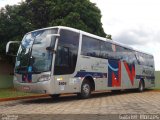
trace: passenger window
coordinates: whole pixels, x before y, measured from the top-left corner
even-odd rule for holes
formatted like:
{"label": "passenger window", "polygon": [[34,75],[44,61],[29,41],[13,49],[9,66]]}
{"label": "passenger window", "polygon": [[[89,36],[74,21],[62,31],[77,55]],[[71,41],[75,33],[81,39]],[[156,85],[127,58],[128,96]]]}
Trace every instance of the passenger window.
{"label": "passenger window", "polygon": [[120,46],[116,45],[116,59],[122,59],[123,58],[123,54],[124,48]]}
{"label": "passenger window", "polygon": [[113,50],[112,52],[112,47],[111,43],[107,42],[103,42],[102,40],[101,44],[101,48],[100,57],[107,59],[112,57],[113,55],[112,56],[113,52],[112,54]]}
{"label": "passenger window", "polygon": [[96,39],[89,37],[88,37],[84,35],[82,39],[82,47],[81,50],[82,48],[81,53],[83,55],[94,57],[99,57],[100,53],[100,41]]}

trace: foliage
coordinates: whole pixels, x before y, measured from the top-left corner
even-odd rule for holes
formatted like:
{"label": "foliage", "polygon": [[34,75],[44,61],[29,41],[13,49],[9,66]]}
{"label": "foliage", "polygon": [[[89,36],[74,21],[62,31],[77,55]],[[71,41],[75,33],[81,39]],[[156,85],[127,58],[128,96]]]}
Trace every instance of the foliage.
{"label": "foliage", "polygon": [[112,40],[112,35],[108,34],[106,36],[107,39]]}
{"label": "foliage", "polygon": [[5,48],[6,44],[8,41],[12,41],[21,40],[23,35],[28,32],[32,30],[51,26],[59,26],[57,25],[67,26],[83,30],[103,37],[107,37],[102,27],[101,18],[101,13],[94,3],[92,3],[88,0],[26,0],[25,2],[21,2],[19,5],[9,6],[8,5],[1,9],[0,12],[0,55],[5,53]]}

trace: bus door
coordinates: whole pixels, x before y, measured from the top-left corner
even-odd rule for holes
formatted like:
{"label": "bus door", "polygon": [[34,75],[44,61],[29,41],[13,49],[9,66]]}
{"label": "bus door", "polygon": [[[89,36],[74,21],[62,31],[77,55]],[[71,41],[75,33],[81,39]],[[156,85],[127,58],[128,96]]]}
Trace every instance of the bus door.
{"label": "bus door", "polygon": [[121,88],[121,61],[119,60],[113,59],[109,59],[108,62],[108,87],[111,87],[116,89]]}
{"label": "bus door", "polygon": [[73,83],[72,86],[70,82],[72,78],[73,80],[74,78],[73,74],[74,72],[76,67],[78,51],[79,41],[79,33],[74,32],[67,30],[61,29],[60,32],[60,36],[58,42],[55,58],[54,67],[54,75],[55,85],[54,83],[55,92],[58,93],[74,92],[79,89],[77,87],[76,85],[75,87]]}

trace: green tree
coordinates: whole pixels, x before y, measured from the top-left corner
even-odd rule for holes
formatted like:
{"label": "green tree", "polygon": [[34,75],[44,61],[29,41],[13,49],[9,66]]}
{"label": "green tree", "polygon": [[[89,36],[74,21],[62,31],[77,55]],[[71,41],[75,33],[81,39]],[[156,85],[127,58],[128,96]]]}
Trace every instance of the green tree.
{"label": "green tree", "polygon": [[23,9],[21,9],[22,5],[20,6],[9,6],[7,5],[6,7],[1,9],[0,12],[0,55],[4,55],[5,54],[5,50],[6,44],[8,41],[14,41],[21,40],[24,34],[29,31],[34,29],[33,28],[33,27],[31,23],[27,21],[29,20],[24,17],[26,16],[21,16],[20,13],[21,13]]}
{"label": "green tree", "polygon": [[5,48],[5,46],[8,41],[15,40],[21,40],[23,35],[27,32],[32,30],[41,28],[46,27],[62,25],[79,29],[98,35],[103,37],[107,37],[102,27],[101,18],[101,13],[94,3],[92,3],[88,0],[26,0],[26,1],[19,4],[20,5],[8,6],[8,5],[0,10],[0,54],[4,54]]}
{"label": "green tree", "polygon": [[106,36],[107,39],[112,40],[112,35],[108,34]]}

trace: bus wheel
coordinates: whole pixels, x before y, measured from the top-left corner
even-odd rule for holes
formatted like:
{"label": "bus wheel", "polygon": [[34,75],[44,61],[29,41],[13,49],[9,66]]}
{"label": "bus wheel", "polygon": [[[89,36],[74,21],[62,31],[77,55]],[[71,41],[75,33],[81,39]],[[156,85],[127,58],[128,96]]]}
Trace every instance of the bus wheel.
{"label": "bus wheel", "polygon": [[60,94],[53,94],[49,96],[52,97],[54,99],[55,99],[59,98]]}
{"label": "bus wheel", "polygon": [[79,98],[86,99],[90,97],[91,93],[91,85],[89,81],[85,80],[84,80],[81,87],[81,93],[79,93],[77,94]]}
{"label": "bus wheel", "polygon": [[120,90],[111,90],[112,93],[120,93],[122,91]]}
{"label": "bus wheel", "polygon": [[145,91],[144,90],[144,84],[143,80],[140,80],[139,85],[138,91],[141,92]]}

